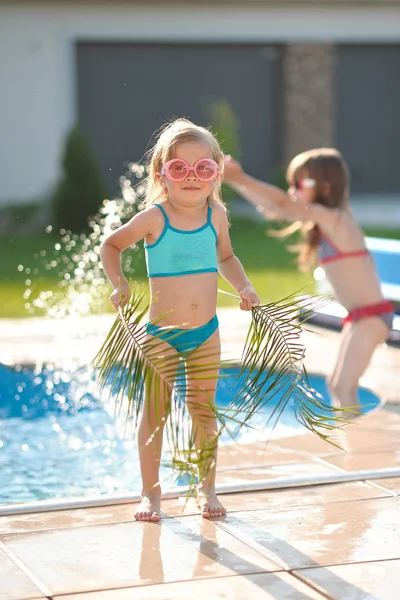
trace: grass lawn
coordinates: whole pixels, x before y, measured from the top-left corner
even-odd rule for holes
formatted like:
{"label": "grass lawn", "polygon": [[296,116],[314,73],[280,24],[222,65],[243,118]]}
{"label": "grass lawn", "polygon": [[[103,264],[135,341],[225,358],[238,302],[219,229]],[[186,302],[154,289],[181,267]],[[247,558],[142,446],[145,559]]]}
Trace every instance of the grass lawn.
{"label": "grass lawn", "polygon": [[[306,291],[312,292],[314,287],[312,274],[299,273],[294,262],[294,255],[287,250],[283,242],[267,235],[269,224],[237,219],[232,222],[231,237],[235,253],[242,262],[263,303],[280,299],[304,287]],[[58,269],[46,270],[46,265],[58,255],[54,247],[60,240],[55,236],[44,234],[40,235],[8,238],[0,236],[0,253],[3,258],[0,265],[0,318],[17,318],[30,316],[24,306],[26,301],[23,297],[26,288],[24,280],[31,280],[32,297],[42,290],[55,290],[59,283]],[[147,281],[143,252],[136,254],[132,252],[132,263],[135,278],[143,282]],[[371,236],[400,238],[400,230],[368,229],[364,232]],[[228,296],[219,294],[219,306],[234,306],[236,301]],[[107,300],[111,288],[104,286],[104,310],[113,310]],[[218,287],[224,290],[234,292],[222,278]],[[29,274],[18,271],[19,264],[32,270]]]}

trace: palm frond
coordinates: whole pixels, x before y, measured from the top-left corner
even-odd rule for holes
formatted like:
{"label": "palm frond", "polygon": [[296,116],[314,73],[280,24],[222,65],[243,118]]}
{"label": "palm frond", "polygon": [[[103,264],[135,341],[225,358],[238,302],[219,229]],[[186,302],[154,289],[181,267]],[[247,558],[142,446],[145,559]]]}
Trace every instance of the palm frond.
{"label": "palm frond", "polygon": [[[131,294],[130,302],[121,309],[106,339],[92,363],[97,373],[98,384],[101,390],[108,387],[116,402],[116,407],[120,410],[124,402],[127,403],[126,418],[136,430],[139,417],[145,407],[145,393],[151,394],[154,400],[151,408],[161,415],[161,398],[170,397],[170,403],[167,411],[168,415],[172,412],[174,418],[170,420],[166,433],[171,458],[168,464],[178,471],[204,470],[204,464],[208,464],[216,446],[216,440],[205,440],[201,454],[195,449],[194,440],[195,432],[189,427],[188,408],[191,396],[197,392],[186,388],[186,375],[189,371],[192,381],[200,381],[215,380],[215,376],[210,376],[210,371],[219,370],[219,378],[224,376],[222,371],[232,366],[230,362],[220,361],[220,355],[209,349],[197,351],[195,362],[189,355],[184,363],[178,360],[176,352],[160,338],[148,336],[143,320],[150,306],[144,302],[145,294],[139,286],[135,286]],[[224,429],[225,416],[223,411],[218,411],[214,404],[213,396],[202,386],[201,391],[205,398],[204,419],[201,414],[197,422],[206,429],[210,416],[218,420],[220,432]],[[151,322],[155,324],[162,319],[163,315]],[[169,340],[176,339],[180,334],[176,333]]]}
{"label": "palm frond", "polygon": [[[232,406],[241,416],[242,423],[247,423],[258,412],[268,406],[271,410],[265,424],[275,427],[285,408],[290,404],[299,423],[323,439],[330,441],[327,433],[346,423],[336,408],[322,401],[310,384],[303,363],[305,355],[305,348],[300,339],[305,323],[317,308],[329,302],[329,298],[319,297],[301,297],[291,295],[277,303],[272,303],[253,308],[251,322],[242,356],[241,367],[236,384],[236,393],[232,401]],[[302,309],[299,316],[300,305]]]}
{"label": "palm frond", "polygon": [[[205,387],[209,379],[215,385],[215,372],[219,372],[218,379],[232,376],[232,362],[220,359],[219,355],[207,348],[197,351],[194,361],[190,355],[184,361],[178,360],[176,352],[164,340],[148,335],[143,322],[149,308],[144,289],[135,284],[129,303],[121,309],[106,339],[93,361],[100,389],[108,387],[115,400],[118,412],[126,404],[126,421],[136,429],[139,417],[145,409],[145,395],[150,393],[153,399],[152,408],[160,424],[154,429],[152,436],[162,425],[162,414],[168,422],[166,433],[169,459],[163,462],[178,473],[189,473],[194,482],[197,473],[205,473],[212,467],[217,443],[223,432],[234,438],[243,426],[252,427],[251,418],[267,406],[271,410],[266,422],[276,424],[286,407],[290,402],[298,421],[312,432],[329,441],[328,433],[345,422],[334,415],[334,409],[320,401],[309,383],[303,364],[305,349],[300,340],[300,335],[307,316],[321,299],[311,299],[308,306],[301,297],[302,317],[299,322],[300,299],[292,295],[277,303],[271,303],[253,309],[251,323],[244,348],[239,372],[233,390],[232,402],[225,408],[215,406],[212,392]],[[198,414],[197,427],[206,431],[209,418],[217,419],[218,431],[216,435],[203,439],[201,453],[195,445],[196,431],[189,424],[189,410],[191,406],[191,396],[195,391],[187,389],[186,376],[189,371],[192,381],[202,381],[203,413]],[[165,410],[160,404],[165,397],[169,399]],[[163,315],[152,323],[161,321]]]}

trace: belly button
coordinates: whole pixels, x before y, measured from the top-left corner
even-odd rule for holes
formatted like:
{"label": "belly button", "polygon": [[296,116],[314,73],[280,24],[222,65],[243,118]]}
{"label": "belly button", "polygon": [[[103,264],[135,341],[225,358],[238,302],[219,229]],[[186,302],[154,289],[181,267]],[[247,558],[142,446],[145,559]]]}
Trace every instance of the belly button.
{"label": "belly button", "polygon": [[198,304],[197,303],[193,303],[191,306],[193,310],[194,308],[194,310],[198,308]]}

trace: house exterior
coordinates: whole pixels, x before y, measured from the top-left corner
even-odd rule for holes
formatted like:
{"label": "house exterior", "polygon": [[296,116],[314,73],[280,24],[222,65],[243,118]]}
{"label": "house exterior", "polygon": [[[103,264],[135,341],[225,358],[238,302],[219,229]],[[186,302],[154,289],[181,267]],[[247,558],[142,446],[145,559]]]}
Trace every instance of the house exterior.
{"label": "house exterior", "polygon": [[186,116],[201,124],[212,124],[213,106],[229,106],[235,118],[242,160],[249,173],[274,181],[292,155],[310,147],[334,145],[344,153],[352,173],[354,194],[399,197],[400,131],[400,0],[192,0],[169,2],[163,0],[102,2],[98,1],[26,1],[0,2],[0,205],[29,202],[48,195],[58,178],[64,139],[71,127],[79,121],[89,140],[112,195],[117,191],[119,179],[129,162],[141,160],[152,139],[153,131],[175,116]]}

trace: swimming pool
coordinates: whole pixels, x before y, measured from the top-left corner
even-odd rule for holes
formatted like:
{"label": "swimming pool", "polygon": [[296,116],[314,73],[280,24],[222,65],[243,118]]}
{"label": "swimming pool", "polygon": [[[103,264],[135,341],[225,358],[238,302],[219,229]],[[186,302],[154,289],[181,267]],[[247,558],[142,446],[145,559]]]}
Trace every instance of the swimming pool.
{"label": "swimming pool", "polygon": [[[110,493],[140,492],[140,476],[136,444],[130,432],[126,432],[123,418],[118,420],[114,414],[114,407],[108,393],[99,394],[92,373],[83,368],[70,371],[55,369],[44,369],[37,371],[26,368],[13,369],[0,364],[0,503],[24,502],[54,498],[91,496]],[[289,402],[273,432],[264,426],[272,412],[274,404],[254,416],[247,429],[240,432],[236,442],[245,443],[270,438],[285,437],[307,431],[295,419],[293,404]],[[216,403],[222,408],[229,404],[238,370],[233,369],[228,377],[221,379],[218,383]],[[378,406],[379,398],[368,389],[359,388],[362,411],[366,412]],[[327,391],[323,377],[310,375],[309,380],[312,387],[329,404]],[[169,479],[170,483],[176,483],[167,469],[161,471],[161,480]],[[221,437],[221,444],[232,443],[227,433]]]}

